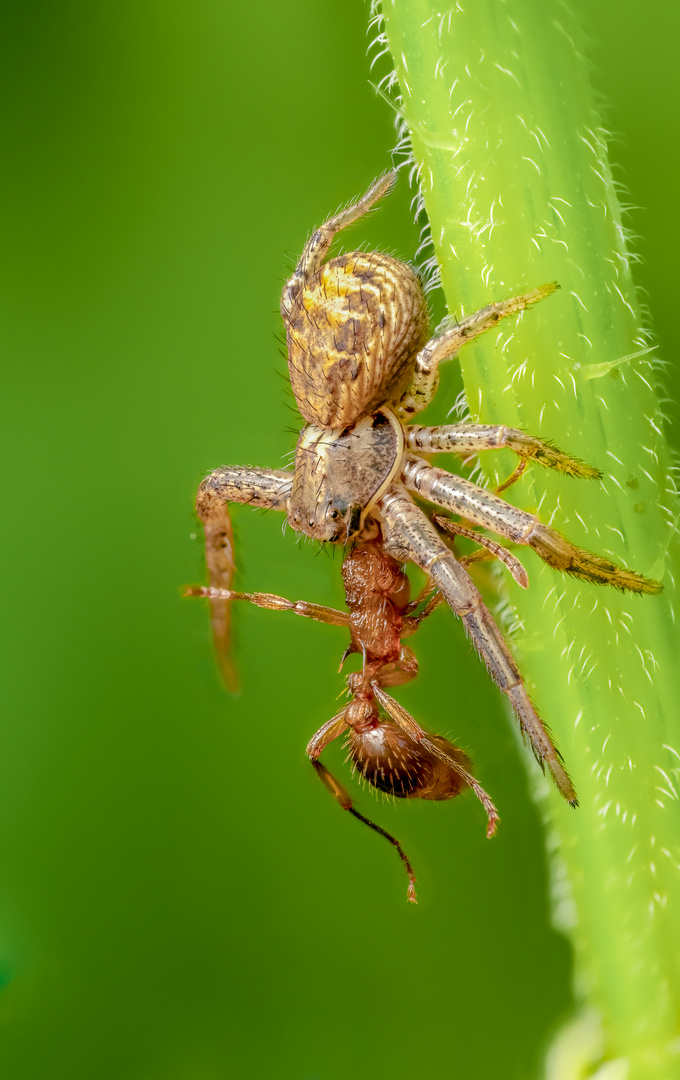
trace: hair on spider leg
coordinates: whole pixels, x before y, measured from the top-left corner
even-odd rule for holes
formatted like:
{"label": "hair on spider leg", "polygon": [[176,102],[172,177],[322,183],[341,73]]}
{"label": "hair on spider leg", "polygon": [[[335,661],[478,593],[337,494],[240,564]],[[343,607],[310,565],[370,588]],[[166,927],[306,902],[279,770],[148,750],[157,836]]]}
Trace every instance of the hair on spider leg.
{"label": "hair on spider leg", "polygon": [[452,329],[460,328],[461,322],[466,317],[461,313],[460,319],[456,313],[449,313],[441,319],[435,328],[435,335],[440,335],[445,333]]}
{"label": "hair on spider leg", "polygon": [[269,506],[264,506],[260,507],[255,507],[255,509],[259,510],[261,516],[267,515],[267,514],[271,513],[274,508]]}

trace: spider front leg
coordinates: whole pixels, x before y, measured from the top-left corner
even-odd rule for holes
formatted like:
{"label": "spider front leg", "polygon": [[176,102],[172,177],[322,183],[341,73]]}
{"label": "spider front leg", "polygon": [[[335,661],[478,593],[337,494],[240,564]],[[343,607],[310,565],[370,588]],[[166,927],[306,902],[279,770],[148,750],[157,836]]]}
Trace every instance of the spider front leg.
{"label": "spider front leg", "polygon": [[[245,503],[254,506],[285,511],[292,484],[292,474],[285,470],[270,470],[236,466],[219,468],[202,482],[197,492],[196,511],[204,526],[206,561],[210,584],[215,590],[229,590],[234,570],[233,535],[227,504],[231,502]],[[211,622],[215,649],[221,673],[227,687],[233,690],[237,685],[237,678],[231,655],[231,628],[229,600],[222,596],[211,597]]]}
{"label": "spider front leg", "polygon": [[423,410],[435,396],[439,381],[439,364],[455,355],[464,344],[495,326],[501,319],[517,314],[550,295],[560,287],[557,283],[552,282],[510,299],[488,305],[444,330],[428,341],[418,354],[411,384],[396,406],[397,413],[404,421]]}
{"label": "spider front leg", "polygon": [[561,794],[573,806],[578,805],[576,793],[571,780],[562,763],[560,755],[529,698],[516,662],[492,616],[466,570],[460,564],[438,535],[432,525],[401,485],[395,485],[378,503],[387,548],[400,558],[412,560],[430,576],[464,626],[467,633],[497,686],[509,699],[524,733],[529,739],[536,758],[542,766],[547,766]]}
{"label": "spider front leg", "polygon": [[620,567],[611,560],[577,547],[532,515],[513,506],[495,494],[461,477],[452,475],[416,457],[410,457],[404,465],[403,478],[406,487],[431,502],[483,528],[488,529],[515,543],[530,546],[544,562],[555,569],[593,583],[610,585],[618,589],[643,594],[656,594],[663,588],[659,583],[633,571]]}
{"label": "spider front leg", "polygon": [[339,804],[353,816],[383,837],[395,848],[406,870],[409,881],[407,896],[409,902],[416,903],[415,875],[409,859],[397,839],[381,827],[357,811],[349,794],[343,786],[318,759],[320,755],[327,745],[345,731],[349,726],[347,717],[350,710],[367,707],[355,702],[349,705],[319,729],[309,742],[306,752],[317,775]]}
{"label": "spider front leg", "polygon": [[517,454],[521,462],[534,461],[545,467],[557,470],[574,477],[586,479],[601,479],[602,474],[599,470],[560,450],[550,442],[533,437],[520,430],[500,425],[489,425],[461,423],[451,425],[427,426],[411,425],[405,429],[406,443],[409,449],[422,454],[451,453],[467,457],[486,450],[508,449]]}

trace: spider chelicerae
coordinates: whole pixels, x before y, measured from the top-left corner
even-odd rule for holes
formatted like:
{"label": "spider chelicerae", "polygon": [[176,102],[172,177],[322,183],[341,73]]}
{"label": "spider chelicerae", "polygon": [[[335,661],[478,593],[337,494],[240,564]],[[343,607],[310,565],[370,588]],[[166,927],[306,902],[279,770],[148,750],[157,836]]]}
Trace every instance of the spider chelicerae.
{"label": "spider chelicerae", "polygon": [[[521,460],[514,478],[530,460],[573,477],[595,480],[602,474],[597,469],[518,429],[472,423],[421,426],[411,421],[435,397],[441,362],[504,318],[518,314],[553,293],[558,286],[552,283],[485,307],[429,336],[428,310],[419,279],[411,267],[390,255],[356,251],[327,259],[334,236],[368,211],[393,185],[397,172],[391,171],[374,181],[364,196],[314,231],[282,293],[281,312],[286,328],[290,383],[305,424],[298,438],[293,470],[230,466],[217,469],[200,484],[196,508],[204,526],[210,587],[190,591],[210,597],[214,639],[228,685],[235,679],[230,650],[229,607],[232,598],[265,597],[230,592],[234,564],[229,502],[283,511],[294,529],[318,540],[353,547],[376,543],[383,559],[416,563],[462,622],[466,632],[499,689],[507,696],[538,761],[549,770],[560,792],[571,805],[577,805],[576,791],[559,755],[527,692],[515,659],[461,559],[457,558],[447,540],[450,534],[472,535],[509,565],[518,561],[479,530],[489,531],[516,545],[529,545],[550,567],[588,581],[638,593],[658,593],[659,583],[576,546],[534,516],[509,504],[495,492],[429,464],[425,456],[448,452],[466,457],[506,447]],[[328,741],[352,724],[344,710],[342,722],[323,727],[307,749],[314,761]],[[432,742],[434,756],[460,776],[464,768],[451,752]],[[389,715],[410,739],[424,738],[409,727],[410,716],[398,706]],[[415,503],[414,495],[458,518],[430,517]],[[279,609],[291,603],[272,597],[258,604]],[[317,618],[320,607],[308,605],[297,613]],[[377,681],[372,693],[379,702],[383,684]],[[514,575],[526,586],[520,565]]]}

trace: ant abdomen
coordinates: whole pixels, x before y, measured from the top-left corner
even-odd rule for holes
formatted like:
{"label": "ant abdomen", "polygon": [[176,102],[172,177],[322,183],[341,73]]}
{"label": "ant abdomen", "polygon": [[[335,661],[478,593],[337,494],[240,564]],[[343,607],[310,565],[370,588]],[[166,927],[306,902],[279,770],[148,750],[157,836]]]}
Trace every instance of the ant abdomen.
{"label": "ant abdomen", "polygon": [[[350,728],[347,745],[352,763],[368,783],[384,793],[401,798],[419,798],[433,800],[444,800],[454,797],[468,785],[453,767],[426,748],[409,737],[395,721],[382,719],[375,714],[370,723],[364,722]],[[441,736],[429,736],[429,741],[466,771],[470,771],[470,762],[464,753]]]}

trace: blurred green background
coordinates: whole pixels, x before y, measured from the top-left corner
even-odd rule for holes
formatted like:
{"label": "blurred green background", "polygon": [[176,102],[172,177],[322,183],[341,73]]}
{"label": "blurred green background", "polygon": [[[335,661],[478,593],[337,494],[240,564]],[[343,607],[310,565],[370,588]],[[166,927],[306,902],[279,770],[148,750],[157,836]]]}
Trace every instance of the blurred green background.
{"label": "blurred green background", "polygon": [[[203,557],[192,503],[203,472],[227,462],[280,466],[299,424],[285,380],[277,309],[281,285],[309,230],[389,165],[393,116],[367,85],[366,3],[229,4],[196,0],[24,3],[5,0],[0,9],[3,256],[3,440],[8,479],[3,530],[5,691],[0,756],[0,1068],[7,1079],[219,1080],[233,1076],[326,1080],[392,1077],[531,1078],[550,1035],[570,1010],[570,949],[549,925],[545,858],[537,815],[527,795],[526,767],[499,700],[452,619],[440,611],[417,635],[421,678],[398,695],[421,720],[469,749],[504,818],[499,838],[487,844],[482,812],[472,797],[445,805],[357,803],[399,836],[417,868],[420,904],[406,905],[404,871],[388,846],[340,812],[303,757],[307,739],[336,709],[344,631],[246,607],[235,614],[242,693],[230,699],[217,683],[203,603],[180,600],[180,585],[204,579]],[[617,175],[630,189],[640,266],[672,398],[677,398],[676,330],[678,10],[675,6],[578,0],[590,36],[594,83],[606,97]],[[235,509],[240,587],[340,605],[340,559],[281,533],[282,517]],[[380,211],[355,229],[350,240],[412,256],[418,243],[404,179]],[[459,388],[452,366],[431,417],[442,420]],[[342,750],[333,746],[326,759],[342,771]]]}

